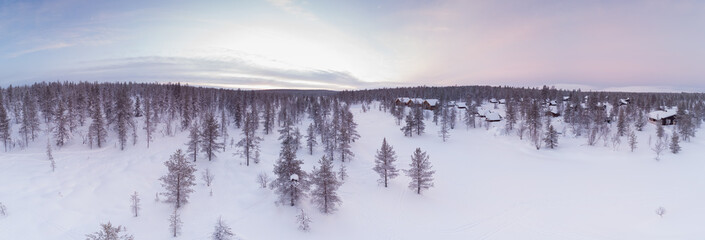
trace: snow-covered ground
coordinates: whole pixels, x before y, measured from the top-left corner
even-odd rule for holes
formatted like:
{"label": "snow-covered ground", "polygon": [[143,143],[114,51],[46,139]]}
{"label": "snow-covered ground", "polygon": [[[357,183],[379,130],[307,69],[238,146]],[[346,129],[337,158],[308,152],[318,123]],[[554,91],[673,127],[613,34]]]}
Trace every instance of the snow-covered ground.
{"label": "snow-covered ground", "polygon": [[[265,136],[262,146],[262,162],[248,167],[231,146],[211,163],[202,156],[197,162],[199,184],[181,212],[183,227],[180,239],[208,239],[219,215],[228,223],[239,238],[248,239],[700,239],[705,238],[705,165],[705,138],[698,136],[682,144],[683,151],[677,155],[666,153],[656,162],[648,144],[649,135],[656,133],[651,123],[638,136],[639,146],[632,154],[624,137],[618,150],[599,142],[596,146],[587,146],[585,138],[560,137],[558,149],[537,151],[530,142],[501,133],[505,122],[494,123],[488,131],[483,127],[468,130],[460,121],[446,143],[437,135],[438,127],[426,120],[427,131],[423,136],[404,137],[391,115],[373,109],[364,113],[355,105],[353,110],[361,138],[353,144],[354,160],[347,163],[349,177],[339,191],[343,203],[335,214],[325,215],[316,210],[306,198],[301,206],[312,216],[311,232],[300,232],[294,218],[299,208],[275,205],[276,196],[272,190],[259,188],[255,177],[262,171],[273,177],[272,170],[280,149],[276,133]],[[0,153],[0,200],[7,208],[8,216],[0,216],[0,239],[84,239],[86,234],[97,231],[100,224],[108,221],[123,226],[138,239],[172,239],[168,229],[172,205],[154,200],[156,192],[164,191],[158,179],[167,172],[163,163],[177,148],[185,148],[187,131],[173,137],[158,137],[148,150],[141,134],[138,144],[121,151],[114,145],[115,137],[111,135],[109,147],[90,150],[77,136],[65,147],[53,150],[58,167],[52,173],[45,153],[46,137],[38,139],[27,149]],[[377,183],[378,176],[373,170],[374,156],[384,137],[396,149],[398,168],[407,169],[413,149],[418,147],[427,152],[436,171],[434,187],[418,195],[407,187],[409,178],[402,174],[385,188]],[[323,152],[319,146],[312,157],[302,149],[297,155],[305,161],[305,170],[310,171]],[[130,213],[130,196],[136,190],[140,195],[143,207],[138,218]],[[201,172],[207,167],[216,175],[210,189],[200,179]],[[661,218],[654,211],[662,205],[667,213]],[[239,130],[231,127],[230,135],[239,138]],[[305,131],[306,122],[299,127]]]}

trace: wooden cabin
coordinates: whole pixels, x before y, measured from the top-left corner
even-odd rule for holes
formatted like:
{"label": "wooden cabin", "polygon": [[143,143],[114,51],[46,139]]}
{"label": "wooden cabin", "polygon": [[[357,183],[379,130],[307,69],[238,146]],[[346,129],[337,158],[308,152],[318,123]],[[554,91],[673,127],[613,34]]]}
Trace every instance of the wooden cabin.
{"label": "wooden cabin", "polygon": [[648,114],[648,118],[649,122],[656,124],[667,125],[675,125],[676,123],[676,110],[673,109],[665,111],[666,110],[659,110],[651,112]]}
{"label": "wooden cabin", "polygon": [[435,110],[438,105],[440,101],[437,99],[425,99],[427,100],[423,100],[422,105],[423,108],[427,110]]}

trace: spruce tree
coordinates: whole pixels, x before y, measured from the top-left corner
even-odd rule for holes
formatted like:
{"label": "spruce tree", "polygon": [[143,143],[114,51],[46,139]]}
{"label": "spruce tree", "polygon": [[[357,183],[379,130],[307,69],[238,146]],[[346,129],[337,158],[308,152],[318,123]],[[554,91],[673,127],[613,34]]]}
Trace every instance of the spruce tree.
{"label": "spruce tree", "polygon": [[636,135],[634,131],[631,131],[629,135],[629,144],[631,152],[633,152],[635,148],[636,150],[637,144],[637,139]]}
{"label": "spruce tree", "polygon": [[33,140],[37,137],[37,133],[39,130],[40,123],[38,117],[36,106],[29,94],[25,94],[22,107],[22,117],[21,126],[19,132],[24,136],[25,144],[26,145],[28,144],[30,139]]}
{"label": "spruce tree", "polygon": [[431,170],[431,164],[429,160],[429,156],[419,148],[417,148],[414,153],[411,157],[410,169],[405,170],[406,175],[411,178],[411,182],[409,184],[409,188],[416,191],[420,195],[422,189],[427,189],[433,186],[433,175],[436,171]]}
{"label": "spruce tree", "polygon": [[336,192],[341,183],[339,182],[333,169],[332,161],[324,156],[319,161],[319,168],[314,167],[314,169],[311,175],[311,183],[314,187],[311,193],[311,201],[324,213],[331,213],[336,210],[337,206],[342,202]]}
{"label": "spruce tree", "polygon": [[133,115],[131,109],[132,104],[127,94],[127,89],[123,89],[118,92],[117,97],[115,104],[115,117],[116,122],[115,129],[117,133],[121,151],[124,150],[127,142],[127,135],[129,128],[134,126],[134,122],[132,120]]}
{"label": "spruce tree", "polygon": [[234,235],[231,229],[222,219],[222,217],[219,217],[217,222],[211,239],[214,240],[231,240],[234,236]]}
{"label": "spruce tree", "polygon": [[381,148],[377,152],[375,162],[375,167],[372,169],[379,174],[380,178],[378,182],[384,184],[384,187],[388,187],[388,181],[398,176],[398,170],[395,165],[397,158],[392,146],[387,143],[386,138],[384,138]]}
{"label": "spruce tree", "polygon": [[419,107],[415,107],[413,110],[413,125],[417,135],[421,135],[424,131],[425,129],[425,125],[423,121],[424,118],[423,113],[423,108]]}
{"label": "spruce tree", "polygon": [[95,233],[86,235],[86,240],[134,240],[133,236],[126,233],[126,228],[122,226],[113,227],[113,225],[109,222],[106,224],[101,224],[101,229]]}
{"label": "spruce tree", "polygon": [[149,101],[145,100],[146,102],[144,108],[144,127],[143,127],[146,133],[146,136],[147,148],[149,148],[150,144],[153,140],[153,134],[155,130],[156,121],[155,120],[153,115],[157,112],[153,110],[152,104],[153,106],[153,101],[151,104]]}
{"label": "spruce tree", "polygon": [[412,137],[413,133],[414,122],[413,119],[413,115],[411,112],[406,116],[405,120],[405,124],[401,129],[405,136]]}
{"label": "spruce tree", "polygon": [[297,159],[296,158],[296,154],[291,144],[286,143],[291,140],[285,140],[282,144],[279,158],[274,167],[274,173],[277,177],[272,181],[271,186],[279,196],[279,201],[284,204],[288,203],[293,207],[298,201],[298,200],[305,196],[309,186],[306,172],[301,169],[302,161]]}
{"label": "spruce tree", "polygon": [[250,163],[250,159],[254,159],[257,164],[258,159],[254,158],[259,155],[259,144],[262,139],[256,135],[256,123],[257,119],[256,115],[257,113],[253,108],[252,112],[247,113],[244,120],[244,126],[241,128],[243,132],[242,134],[243,138],[237,143],[237,146],[241,147],[239,154],[246,159],[246,164],[248,167]]}
{"label": "spruce tree", "polygon": [[447,141],[447,140],[450,136],[450,115],[449,117],[447,108],[443,107],[441,111],[441,122],[440,129],[438,135],[442,138],[443,142]]}

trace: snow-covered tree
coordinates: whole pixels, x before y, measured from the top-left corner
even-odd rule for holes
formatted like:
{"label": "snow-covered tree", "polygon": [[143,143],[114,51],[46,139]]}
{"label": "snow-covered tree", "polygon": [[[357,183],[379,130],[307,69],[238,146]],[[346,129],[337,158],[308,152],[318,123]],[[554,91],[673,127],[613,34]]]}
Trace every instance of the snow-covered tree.
{"label": "snow-covered tree", "polygon": [[291,144],[286,144],[286,140],[282,145],[279,159],[274,167],[274,173],[277,178],[272,181],[271,186],[279,196],[280,202],[284,204],[288,203],[292,206],[294,206],[298,200],[306,195],[306,192],[309,188],[306,172],[301,169],[301,164],[304,163],[300,160],[296,159],[296,154]]}
{"label": "snow-covered tree", "polygon": [[140,208],[141,210],[140,203],[140,199],[137,192],[135,191],[130,197],[131,204],[131,208],[132,212],[134,215],[134,217],[138,217],[139,213]]}
{"label": "snow-covered tree", "polygon": [[679,142],[679,137],[678,133],[674,131],[671,139],[669,148],[672,153],[675,154],[679,153],[681,150],[681,148]]}
{"label": "snow-covered tree", "polygon": [[162,185],[166,191],[166,192],[160,194],[166,196],[166,202],[175,203],[175,207],[179,208],[184,204],[188,202],[188,197],[193,191],[192,186],[195,186],[195,177],[194,173],[196,170],[193,164],[187,161],[180,148],[172,155],[169,160],[164,163],[168,170],[167,175],[161,177]]}
{"label": "snow-covered tree", "polygon": [[543,139],[546,146],[552,149],[558,146],[558,134],[556,130],[554,129],[553,125],[548,125],[548,127],[546,131],[544,139]]}
{"label": "snow-covered tree", "polygon": [[216,223],[214,231],[212,235],[212,240],[231,240],[234,236],[234,235],[231,229],[222,219],[222,217],[219,217],[217,223]]}
{"label": "snow-covered tree", "polygon": [[311,174],[311,183],[314,187],[311,193],[311,201],[324,213],[331,213],[336,210],[337,206],[342,202],[336,192],[338,188],[341,184],[338,180],[334,171],[332,161],[324,156],[319,160],[319,168],[314,167],[313,171]]}
{"label": "snow-covered tree", "polygon": [[127,134],[130,127],[134,127],[134,123],[132,119],[133,115],[131,107],[132,106],[131,101],[128,96],[127,90],[120,90],[117,95],[117,97],[115,104],[115,118],[116,122],[115,129],[117,133],[121,151],[124,150],[127,142]]}
{"label": "snow-covered tree", "polygon": [[310,223],[312,222],[309,216],[305,213],[303,209],[300,209],[300,214],[296,216],[297,218],[297,222],[299,225],[299,230],[304,231],[306,232],[310,230]]}
{"label": "snow-covered tree", "polygon": [[145,105],[144,110],[144,127],[143,127],[146,133],[146,137],[147,147],[149,148],[150,144],[153,140],[153,134],[155,130],[156,121],[154,120],[154,116],[155,112],[152,106],[154,103],[147,102]]}
{"label": "snow-covered tree", "polygon": [[101,224],[101,229],[95,233],[86,235],[86,240],[134,240],[133,236],[126,233],[126,228],[122,226],[113,227],[113,225],[109,222],[106,224]]}
{"label": "snow-covered tree", "polygon": [[664,138],[665,136],[665,132],[663,126],[661,124],[657,124],[656,134],[657,138]]}
{"label": "snow-covered tree", "polygon": [[[240,156],[246,159],[246,165],[249,167],[250,159],[254,159],[259,153],[259,145],[262,138],[257,136],[256,133],[257,123],[258,119],[256,110],[253,108],[251,112],[247,113],[244,120],[244,125],[242,128],[243,133],[242,134],[243,138],[236,145],[241,148],[239,152]],[[255,160],[256,164],[259,160]]]}
{"label": "snow-covered tree", "polygon": [[621,137],[622,136],[624,136],[627,132],[627,128],[626,117],[624,111],[619,111],[618,119],[617,124],[617,135]]}
{"label": "snow-covered tree", "polygon": [[419,107],[416,107],[412,109],[413,115],[413,121],[414,129],[417,135],[421,135],[425,130],[425,126],[423,112],[423,108]]}
{"label": "snow-covered tree", "polygon": [[448,108],[444,107],[440,110],[441,112],[440,129],[438,135],[442,138],[443,142],[447,141],[447,140],[450,136],[450,117],[448,113]]}
{"label": "snow-covered tree", "polygon": [[7,214],[7,209],[5,205],[1,202],[0,203],[0,216],[6,216]]}
{"label": "snow-covered tree", "polygon": [[102,112],[100,104],[94,102],[94,108],[92,114],[92,122],[89,128],[89,141],[92,145],[94,139],[99,149],[106,141],[107,132],[105,127],[105,123]]}
{"label": "snow-covered tree", "polygon": [[187,154],[192,158],[194,162],[196,161],[199,150],[199,146],[201,145],[201,133],[196,125],[195,124],[190,128],[189,135],[189,140],[186,144],[187,148]]}
{"label": "snow-covered tree", "polygon": [[637,145],[637,139],[636,135],[634,131],[631,131],[629,135],[629,143],[630,149],[633,153],[634,149],[636,149]]}
{"label": "snow-covered tree", "polygon": [[344,182],[345,180],[348,176],[345,164],[343,163],[341,163],[340,166],[338,173],[339,178],[341,182]]}
{"label": "snow-covered tree", "polygon": [[10,121],[3,103],[2,99],[2,95],[0,95],[0,138],[3,142],[4,147],[5,151],[8,151],[8,145],[10,141],[11,133],[10,125]]}
{"label": "snow-covered tree", "polygon": [[22,119],[21,126],[19,130],[20,134],[24,135],[25,144],[29,144],[29,139],[34,140],[37,136],[37,132],[39,131],[40,123],[38,118],[38,114],[35,103],[29,94],[25,94],[22,107]]}
{"label": "snow-covered tree", "polygon": [[208,113],[205,118],[202,124],[201,137],[201,151],[207,154],[209,161],[211,161],[217,151],[218,153],[222,148],[222,143],[218,142],[217,140],[219,136],[219,128],[217,120],[214,117],[212,113]]}
{"label": "snow-covered tree", "polygon": [[181,221],[180,214],[178,211],[178,209],[174,209],[173,213],[171,214],[169,219],[170,225],[170,231],[174,238],[175,237],[179,236],[181,233],[181,229],[183,225],[183,222]]}
{"label": "snow-covered tree", "polygon": [[387,143],[386,138],[384,138],[381,148],[377,152],[375,162],[375,167],[372,169],[379,174],[380,178],[378,182],[384,184],[384,187],[388,187],[388,181],[398,176],[398,170],[395,165],[397,158],[392,146]]}
{"label": "snow-covered tree", "polygon": [[53,129],[53,133],[57,146],[62,146],[68,141],[70,136],[69,133],[67,118],[64,105],[60,100],[56,111],[54,114],[54,123],[55,125]]}
{"label": "snow-covered tree", "polygon": [[313,149],[316,144],[317,146],[317,143],[315,133],[315,128],[313,124],[314,123],[312,123],[308,125],[306,139],[306,144],[310,154],[311,156],[313,153]]}
{"label": "snow-covered tree", "polygon": [[401,129],[405,136],[412,137],[413,133],[414,125],[414,118],[412,113],[410,112],[405,118],[405,124]]}
{"label": "snow-covered tree", "polygon": [[424,152],[422,152],[420,148],[417,148],[411,157],[410,169],[405,170],[406,175],[410,177],[411,181],[409,184],[409,188],[416,191],[420,195],[422,189],[427,189],[433,186],[433,175],[436,171],[431,170],[432,166],[429,160],[429,156]]}

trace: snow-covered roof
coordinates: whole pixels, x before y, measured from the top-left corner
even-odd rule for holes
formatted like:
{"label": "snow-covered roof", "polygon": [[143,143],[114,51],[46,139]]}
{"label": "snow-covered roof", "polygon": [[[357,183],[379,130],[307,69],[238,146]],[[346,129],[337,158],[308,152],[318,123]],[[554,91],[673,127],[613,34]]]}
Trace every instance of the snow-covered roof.
{"label": "snow-covered roof", "polygon": [[501,117],[499,113],[495,112],[490,112],[486,114],[485,117],[487,121],[497,121],[501,120]]}
{"label": "snow-covered roof", "polygon": [[629,104],[628,99],[619,99],[619,103],[623,105],[625,105]]}
{"label": "snow-covered roof", "polygon": [[422,104],[424,100],[425,99],[419,98],[411,98],[410,101],[411,99],[412,103],[417,104]]}
{"label": "snow-covered roof", "polygon": [[467,106],[465,102],[458,102],[454,104],[456,105],[455,106],[459,108],[467,108]]}
{"label": "snow-covered roof", "polygon": [[454,101],[448,101],[446,104],[446,106],[456,106],[456,102]]}
{"label": "snow-covered roof", "polygon": [[492,98],[488,101],[491,103],[497,103],[497,99],[493,98]]}
{"label": "snow-covered roof", "polygon": [[557,106],[556,106],[550,106],[549,109],[550,112],[557,115],[558,113],[559,115],[558,108]]}
{"label": "snow-covered roof", "polygon": [[410,98],[404,97],[400,97],[395,100],[397,100],[401,102],[407,102],[411,99]]}
{"label": "snow-covered roof", "polygon": [[427,103],[432,106],[436,106],[439,102],[439,100],[437,99],[427,99],[423,101],[427,102]]}
{"label": "snow-covered roof", "polygon": [[660,110],[654,111],[649,113],[648,116],[650,119],[659,120],[663,118],[666,118],[671,117],[676,115],[677,110],[674,108],[664,111],[665,110]]}
{"label": "snow-covered roof", "polygon": [[565,101],[570,99],[570,96],[563,96],[563,100]]}
{"label": "snow-covered roof", "polygon": [[505,104],[506,102],[506,100],[504,99],[500,99],[499,102],[501,104]]}

